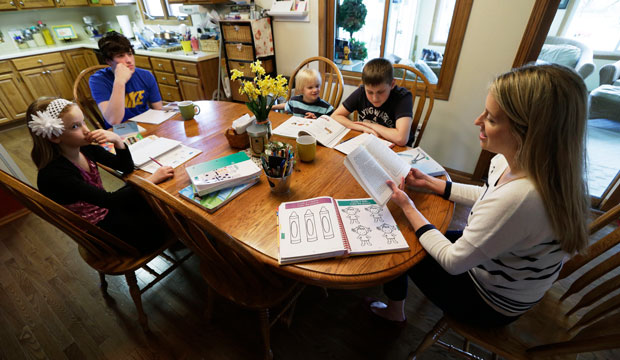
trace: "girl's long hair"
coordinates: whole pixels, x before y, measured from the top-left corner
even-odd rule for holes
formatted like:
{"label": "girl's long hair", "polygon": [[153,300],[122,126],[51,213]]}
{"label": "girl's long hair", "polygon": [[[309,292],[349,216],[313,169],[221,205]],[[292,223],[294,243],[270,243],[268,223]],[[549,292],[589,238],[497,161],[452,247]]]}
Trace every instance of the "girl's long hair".
{"label": "girl's long hair", "polygon": [[[53,160],[62,155],[61,154],[59,145],[52,142],[48,139],[41,136],[36,135],[31,131],[30,127],[26,126],[33,140],[33,147],[31,153],[31,157],[37,168],[39,170],[43,168]],[[52,101],[59,98],[57,97],[41,97],[29,105],[26,114],[26,124],[32,120],[32,115],[35,115],[39,111],[43,112]],[[61,117],[74,105],[70,105],[65,107],[59,115]]]}
{"label": "girl's long hair", "polygon": [[585,179],[586,155],[585,143],[586,129],[587,94],[585,85],[581,77],[573,70],[563,66],[553,64],[537,66],[529,65],[515,69],[496,78],[490,88],[490,92],[511,121],[511,130],[519,143],[515,161],[534,183],[542,199],[553,228],[563,250],[569,253],[579,252],[585,248],[588,242],[587,221],[590,203]]}

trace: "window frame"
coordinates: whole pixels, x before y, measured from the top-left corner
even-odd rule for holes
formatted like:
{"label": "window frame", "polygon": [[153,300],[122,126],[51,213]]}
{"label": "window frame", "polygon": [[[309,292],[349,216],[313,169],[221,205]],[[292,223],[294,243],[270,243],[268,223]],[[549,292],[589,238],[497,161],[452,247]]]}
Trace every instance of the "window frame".
{"label": "window frame", "polygon": [[136,0],[141,17],[145,25],[176,25],[185,24],[189,26],[192,26],[191,16],[187,15],[185,20],[179,21],[176,16],[173,16],[168,13],[168,8],[167,4],[179,4],[176,2],[172,2],[168,0],[159,0],[161,4],[163,10],[165,14],[163,18],[159,17],[152,20],[145,17],[145,6],[142,0]]}
{"label": "window frame", "polygon": [[[456,2],[451,24],[440,74],[437,84],[430,84],[434,89],[436,99],[448,100],[454,77],[468,21],[474,0],[456,0]],[[335,26],[335,15],[336,7],[335,0],[319,0],[319,54],[333,61]],[[361,73],[349,71],[341,70],[345,84],[349,85],[358,86],[361,81]],[[387,21],[384,21],[383,33],[381,43],[381,52],[383,52],[385,44],[387,25]],[[386,0],[386,5],[384,11],[384,16],[388,15],[390,0]]]}

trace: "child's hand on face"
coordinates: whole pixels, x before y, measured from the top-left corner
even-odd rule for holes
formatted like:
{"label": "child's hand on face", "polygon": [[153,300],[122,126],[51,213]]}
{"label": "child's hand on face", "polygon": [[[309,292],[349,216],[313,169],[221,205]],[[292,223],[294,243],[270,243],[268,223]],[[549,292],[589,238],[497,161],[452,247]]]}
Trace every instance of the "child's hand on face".
{"label": "child's hand on face", "polygon": [[311,119],[315,119],[317,118],[315,114],[311,112],[307,112],[305,115],[305,118]]}
{"label": "child's hand on face", "polygon": [[125,145],[119,135],[113,132],[101,129],[97,129],[90,132],[88,136],[90,142],[95,142],[99,144],[103,144],[107,142],[113,143],[116,148],[120,149],[124,149]]}
{"label": "child's hand on face", "polygon": [[155,184],[156,184],[160,183],[174,176],[174,169],[170,166],[161,166],[147,179]]}

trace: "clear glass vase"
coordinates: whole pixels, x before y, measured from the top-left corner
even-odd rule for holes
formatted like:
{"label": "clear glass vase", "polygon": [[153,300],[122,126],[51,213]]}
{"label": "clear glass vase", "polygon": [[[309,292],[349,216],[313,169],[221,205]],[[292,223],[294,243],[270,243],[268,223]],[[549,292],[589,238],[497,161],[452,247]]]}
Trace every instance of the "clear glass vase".
{"label": "clear glass vase", "polygon": [[267,118],[268,119],[260,120],[260,122],[257,118],[256,123],[257,126],[264,127],[267,131],[267,138],[270,139],[271,139],[272,133],[272,126],[271,121]]}

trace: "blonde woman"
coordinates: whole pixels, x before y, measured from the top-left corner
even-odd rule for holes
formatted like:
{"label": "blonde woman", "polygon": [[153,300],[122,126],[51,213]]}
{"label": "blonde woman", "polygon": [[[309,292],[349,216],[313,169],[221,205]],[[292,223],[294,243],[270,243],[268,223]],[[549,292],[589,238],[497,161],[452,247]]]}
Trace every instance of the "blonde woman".
{"label": "blonde woman", "polygon": [[[408,271],[409,276],[423,293],[447,314],[461,321],[484,327],[505,325],[515,320],[540,300],[556,278],[566,257],[585,248],[587,244],[587,219],[589,204],[584,176],[586,109],[586,88],[580,76],[571,69],[556,65],[523,66],[497,77],[491,85],[483,112],[473,123],[480,128],[479,137],[481,148],[498,154],[492,160],[488,176],[488,184],[477,186],[446,182],[414,170],[399,185],[389,182],[394,192],[391,200],[401,208],[414,228],[421,243],[430,256]],[[452,200],[472,207],[466,226],[460,234],[446,238],[425,219],[402,189],[405,184],[425,188]],[[383,286],[388,299],[387,304],[367,298],[368,306],[373,315],[392,325],[405,326],[404,301],[407,289],[407,276],[403,276]]]}

